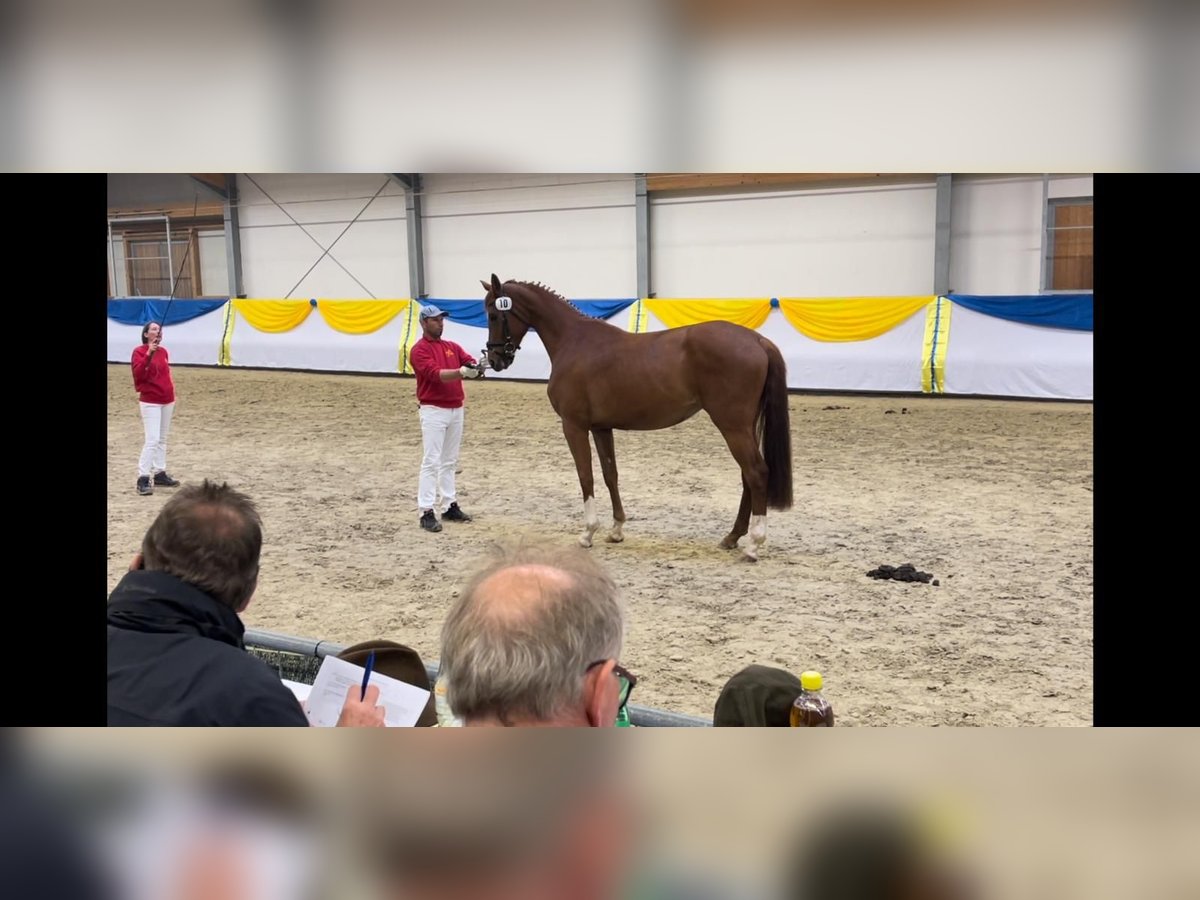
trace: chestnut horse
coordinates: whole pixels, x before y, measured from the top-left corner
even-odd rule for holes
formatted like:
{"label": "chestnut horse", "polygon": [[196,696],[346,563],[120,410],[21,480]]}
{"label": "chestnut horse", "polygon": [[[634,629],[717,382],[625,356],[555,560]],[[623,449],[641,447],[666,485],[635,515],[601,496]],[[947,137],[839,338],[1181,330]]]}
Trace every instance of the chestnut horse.
{"label": "chestnut horse", "polygon": [[585,530],[578,542],[588,548],[599,523],[595,503],[589,431],[593,437],[613,506],[613,524],[608,541],[622,542],[625,515],[619,494],[613,430],[656,430],[676,425],[703,409],[719,429],[741,470],[743,492],[736,520],[720,546],[730,550],[749,532],[743,559],[755,562],[766,535],[766,509],[787,510],[793,503],[791,443],[785,364],[777,345],[748,328],[718,320],[653,333],[633,334],[577,311],[565,298],[540,284],[512,281],[501,283],[495,274],[484,284],[489,336],[487,352],[489,366],[499,372],[510,366],[528,329],[535,329],[550,356],[551,368],[547,394],[561,422],[578,474],[584,502]]}

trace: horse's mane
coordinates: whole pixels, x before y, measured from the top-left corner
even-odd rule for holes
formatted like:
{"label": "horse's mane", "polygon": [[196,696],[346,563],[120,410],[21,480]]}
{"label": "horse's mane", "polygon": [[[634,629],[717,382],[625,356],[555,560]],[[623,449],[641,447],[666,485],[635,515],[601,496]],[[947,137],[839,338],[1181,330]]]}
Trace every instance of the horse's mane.
{"label": "horse's mane", "polygon": [[580,316],[589,320],[594,320],[574,306],[568,299],[553,289],[539,282],[521,281],[515,281],[515,283],[524,287],[538,290],[562,302],[569,308]]}

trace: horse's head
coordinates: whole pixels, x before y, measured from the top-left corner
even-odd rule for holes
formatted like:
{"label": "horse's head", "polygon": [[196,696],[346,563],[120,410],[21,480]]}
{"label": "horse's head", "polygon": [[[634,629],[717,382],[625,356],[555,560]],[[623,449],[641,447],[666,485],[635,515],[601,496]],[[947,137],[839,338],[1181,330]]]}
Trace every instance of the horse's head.
{"label": "horse's head", "polygon": [[515,355],[529,327],[528,322],[523,319],[517,309],[517,302],[513,295],[518,293],[523,289],[515,282],[506,282],[510,292],[506,293],[497,276],[493,272],[490,282],[480,281],[486,292],[484,300],[488,323],[487,354],[489,365],[494,371],[502,371],[512,365]]}

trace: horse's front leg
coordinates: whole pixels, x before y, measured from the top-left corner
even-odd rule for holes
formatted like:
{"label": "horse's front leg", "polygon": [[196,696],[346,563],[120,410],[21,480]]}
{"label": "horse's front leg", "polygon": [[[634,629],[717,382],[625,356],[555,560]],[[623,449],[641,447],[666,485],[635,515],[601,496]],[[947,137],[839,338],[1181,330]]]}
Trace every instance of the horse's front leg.
{"label": "horse's front leg", "polygon": [[598,527],[598,517],[595,506],[591,453],[587,430],[563,420],[563,430],[575,463],[584,500],[585,531],[578,539],[581,546],[589,549],[592,545],[592,538]]}
{"label": "horse's front leg", "polygon": [[623,541],[623,526],[626,520],[618,489],[618,475],[616,466],[613,433],[611,429],[593,429],[592,433],[601,465],[603,476],[610,495],[613,511],[613,526],[607,540],[614,543]]}

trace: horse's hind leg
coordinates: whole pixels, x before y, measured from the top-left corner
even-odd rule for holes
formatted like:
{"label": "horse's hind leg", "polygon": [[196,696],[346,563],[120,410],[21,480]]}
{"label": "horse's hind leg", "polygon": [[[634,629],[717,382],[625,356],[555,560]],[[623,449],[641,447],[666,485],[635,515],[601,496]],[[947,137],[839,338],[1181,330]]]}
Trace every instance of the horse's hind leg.
{"label": "horse's hind leg", "polygon": [[740,507],[732,531],[721,541],[720,546],[724,549],[733,549],[737,547],[738,541],[748,532],[751,505],[750,500],[751,496],[750,489],[745,477],[742,477],[743,489]]}
{"label": "horse's hind leg", "polygon": [[589,443],[587,430],[563,420],[563,430],[575,463],[584,500],[585,531],[578,539],[580,545],[586,548],[592,547],[592,538],[598,527],[598,517],[595,509],[594,484],[591,460],[591,449]]}
{"label": "horse's hind leg", "polygon": [[753,427],[726,431],[722,428],[722,433],[732,454],[741,467],[744,485],[742,506],[732,532],[724,541],[735,540],[746,532],[746,524],[743,519],[747,502],[747,487],[750,512],[748,526],[749,542],[743,549],[745,561],[757,561],[759,549],[766,539],[767,485],[768,470],[758,446]]}
{"label": "horse's hind leg", "polygon": [[616,466],[613,433],[611,429],[593,429],[592,432],[606,485],[610,494],[613,510],[613,526],[607,540],[614,543],[623,541],[623,525],[626,520],[618,489],[618,475]]}

